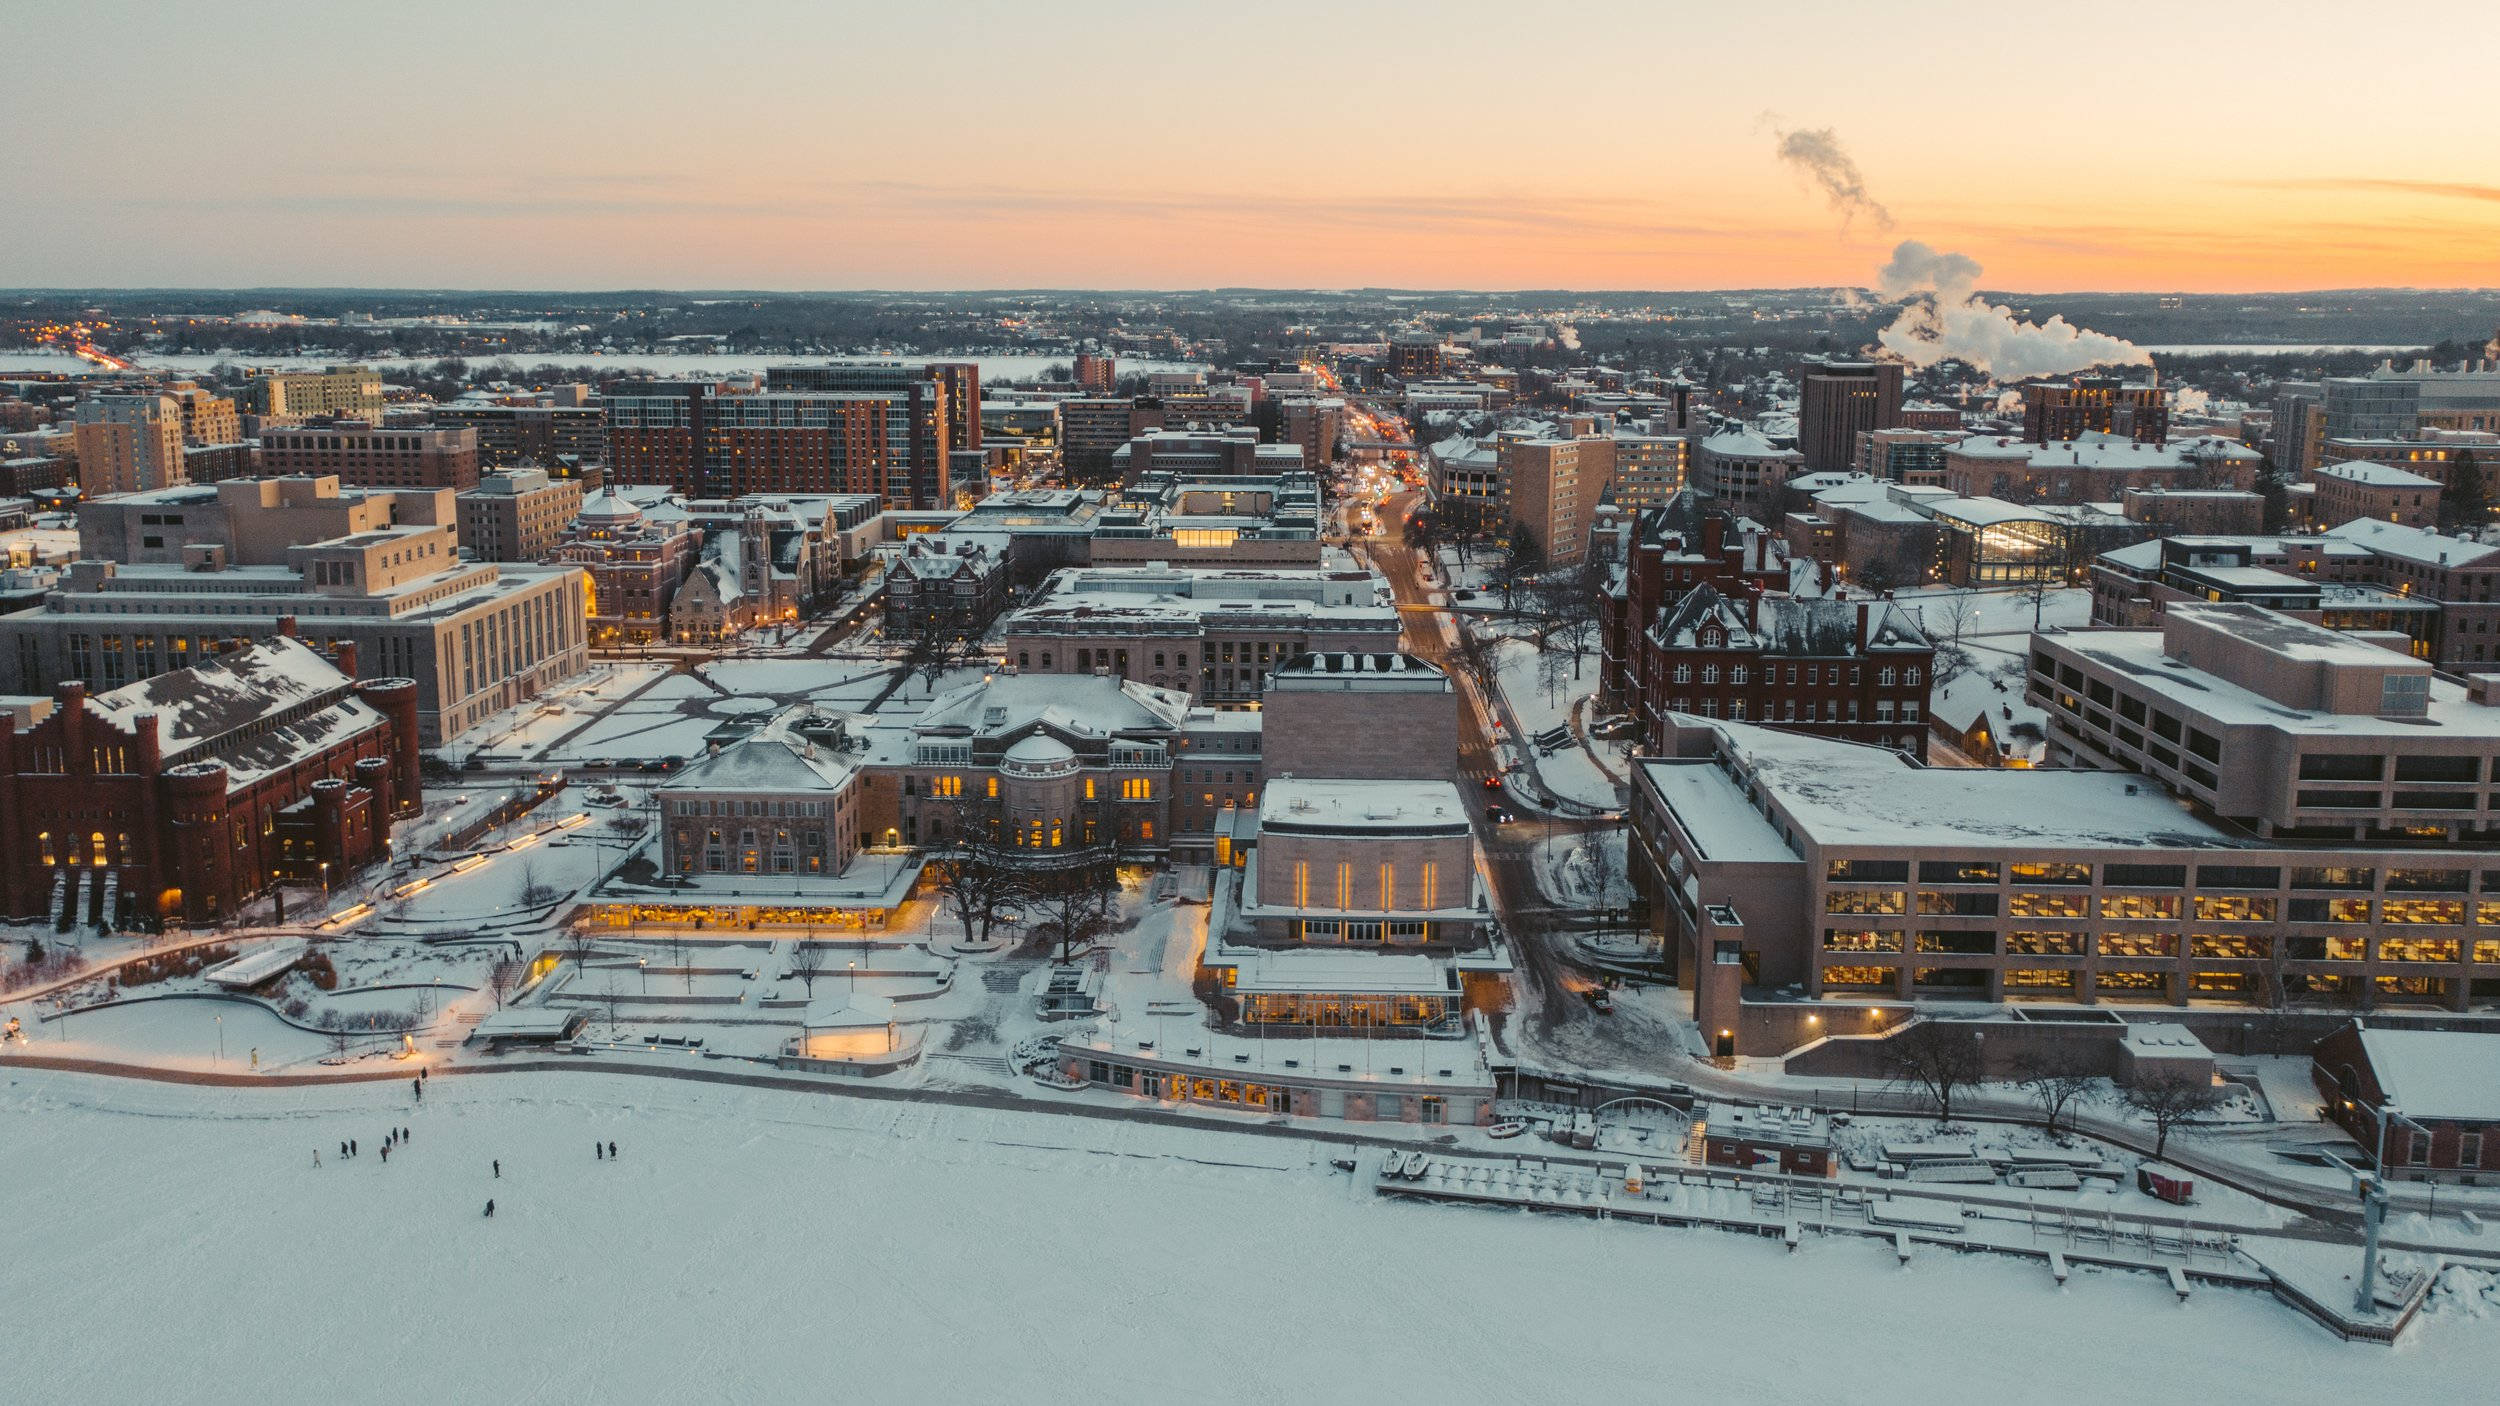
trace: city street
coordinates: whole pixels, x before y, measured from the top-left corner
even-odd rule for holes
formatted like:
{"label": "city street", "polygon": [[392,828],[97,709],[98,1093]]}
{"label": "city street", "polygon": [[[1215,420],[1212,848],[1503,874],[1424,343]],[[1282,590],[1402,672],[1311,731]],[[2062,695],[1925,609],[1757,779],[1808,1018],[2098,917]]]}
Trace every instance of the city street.
{"label": "city street", "polygon": [[[1652,1038],[1633,1038],[1647,1023],[1592,1011],[1581,995],[1596,979],[1567,960],[1568,929],[1554,920],[1532,870],[1536,848],[1542,841],[1616,823],[1556,817],[1529,817],[1497,825],[1486,819],[1487,778],[1500,774],[1481,691],[1461,683],[1468,704],[1459,710],[1458,779],[1481,831],[1495,911],[1515,940],[1522,1019],[1496,1024],[1513,1053],[1525,1055],[1566,1045],[1584,1059],[1592,1046],[1602,1049],[1604,1062],[1618,1066],[1664,1068],[1681,1062],[1671,1048]],[[1456,676],[1459,667],[1452,660],[1414,552],[1405,546],[1404,525],[1423,500],[1420,491],[1391,495],[1381,507],[1382,537],[1365,544],[1365,554],[1391,585],[1404,617],[1406,648]]]}

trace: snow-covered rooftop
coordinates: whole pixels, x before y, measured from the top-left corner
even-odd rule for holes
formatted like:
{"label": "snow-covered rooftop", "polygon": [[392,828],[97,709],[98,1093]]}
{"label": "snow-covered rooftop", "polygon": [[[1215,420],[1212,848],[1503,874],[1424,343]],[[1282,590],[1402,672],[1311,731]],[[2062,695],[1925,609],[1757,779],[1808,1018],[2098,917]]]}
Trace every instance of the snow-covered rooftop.
{"label": "snow-covered rooftop", "polygon": [[1756,785],[1772,808],[1818,845],[2034,850],[2045,847],[2239,848],[2251,842],[2197,818],[2153,784],[2113,772],[1919,767],[1890,749],[1776,731],[1739,723],[1715,722],[1735,775]]}
{"label": "snow-covered rooftop", "polygon": [[2429,489],[2436,490],[2441,486],[2438,480],[2410,471],[2393,464],[2364,461],[2350,461],[2322,466],[2315,471],[2320,477],[2374,487]]}
{"label": "snow-covered rooftop", "polygon": [[2434,1120],[2500,1121],[2500,1035],[2469,1032],[2363,1028],[2359,1037],[2385,1098],[2409,1117]]}
{"label": "snow-covered rooftop", "polygon": [[351,681],[324,657],[297,639],[278,635],[189,668],[170,671],[88,699],[90,710],[135,732],[140,715],[157,715],[161,757],[168,766],[213,760],[227,768],[230,786],[238,787],[299,762],[361,732],[384,725],[382,715],[347,691]]}
{"label": "snow-covered rooftop", "polygon": [[2379,554],[2425,566],[2454,567],[2489,564],[2488,559],[2500,554],[2500,547],[2449,537],[2430,530],[2364,517],[2328,530],[2326,536],[2361,545]]}
{"label": "snow-covered rooftop", "polygon": [[1285,776],[1271,779],[1260,799],[1260,822],[1263,832],[1395,831],[1401,833],[1470,833],[1470,820],[1455,784],[1445,781],[1402,779],[1307,779]]}

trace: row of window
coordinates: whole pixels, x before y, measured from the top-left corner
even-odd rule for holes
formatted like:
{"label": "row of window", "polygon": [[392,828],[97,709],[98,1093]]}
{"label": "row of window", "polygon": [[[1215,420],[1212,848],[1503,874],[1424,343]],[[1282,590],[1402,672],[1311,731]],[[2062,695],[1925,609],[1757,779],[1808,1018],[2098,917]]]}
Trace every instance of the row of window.
{"label": "row of window", "polygon": [[[1886,688],[1901,686],[1916,687],[1924,681],[1923,669],[1914,666],[1899,670],[1888,665],[1877,670],[1877,685]],[[1728,667],[1726,681],[1732,685],[1745,685],[1752,681],[1749,666],[1741,663]],[[1821,686],[1826,682],[1822,676],[1827,666],[1808,665],[1803,668],[1805,686]],[[1699,667],[1700,681],[1707,686],[1721,682],[1720,665],[1707,663]],[[1677,663],[1672,670],[1673,683],[1683,684],[1692,683],[1695,670],[1690,663]],[[1765,684],[1779,683],[1779,665],[1765,665],[1761,682]],[[1861,684],[1862,666],[1847,666],[1847,685],[1854,686]],[[1786,667],[1786,685],[1800,684],[1800,666],[1791,664]],[[1830,685],[1841,684],[1843,666],[1832,665],[1828,667]]]}
{"label": "row of window", "polygon": [[[1958,931],[1825,928],[1820,942],[1824,951],[1896,955],[1905,951],[1926,954],[2170,959],[2181,954],[2181,934],[2050,930]],[[2477,963],[2500,962],[2500,939],[2479,939],[2469,946],[2460,938],[2381,936],[2378,940],[2378,960],[2453,963],[2470,958]],[[2212,959],[2269,959],[2275,955],[2274,936],[2264,934],[2190,933],[2185,944],[2189,957]],[[2370,961],[2368,937],[2283,937],[2283,955],[2294,961]]]}
{"label": "row of window", "polygon": [[[2288,886],[2294,890],[2369,891],[2381,888],[2390,893],[2467,893],[2475,888],[2474,870],[2443,867],[2393,866],[2382,871],[2371,865],[2292,866]],[[2006,882],[2030,886],[2090,886],[2094,880],[2094,865],[2079,861],[2038,861],[2007,863],[1991,860],[1918,860],[1915,877],[1919,884],[1990,885]],[[2100,882],[2107,887],[2182,889],[2190,886],[2190,866],[2182,863],[2109,863],[2100,866]],[[2284,887],[2286,871],[2280,866],[2203,864],[2194,867],[2194,886],[2200,889],[2274,890]],[[1826,862],[1826,880],[1837,883],[1906,884],[1912,880],[1912,862],[1905,859],[1835,858]],[[2500,895],[2500,868],[2482,872],[2482,891]]]}

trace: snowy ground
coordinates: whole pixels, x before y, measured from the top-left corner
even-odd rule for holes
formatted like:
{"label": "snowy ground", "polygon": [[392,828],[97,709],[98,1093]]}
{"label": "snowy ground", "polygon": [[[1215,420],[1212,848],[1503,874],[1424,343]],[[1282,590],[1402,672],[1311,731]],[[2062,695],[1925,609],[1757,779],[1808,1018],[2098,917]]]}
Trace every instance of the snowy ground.
{"label": "snowy ground", "polygon": [[[1629,905],[1633,895],[1626,871],[1626,833],[1620,829],[1559,837],[1536,843],[1531,863],[1540,890],[1549,903],[1565,908],[1587,910]],[[1603,861],[1590,851],[1591,844],[1604,851]]]}
{"label": "snowy ground", "polygon": [[[1512,741],[1511,755],[1534,766],[1538,779],[1554,794],[1587,806],[1608,810],[1623,804],[1622,789],[1593,761],[1575,737],[1568,737],[1547,756],[1537,756],[1531,739],[1555,727],[1568,728],[1575,706],[1595,691],[1601,665],[1594,651],[1583,654],[1576,677],[1567,665],[1551,676],[1544,666],[1546,655],[1525,640],[1498,641],[1499,686],[1522,735]],[[1619,759],[1621,744],[1599,743],[1614,748]]]}
{"label": "snowy ground", "polygon": [[[278,1091],[193,1089],[8,1070],[0,1060],[0,1182],[41,1198],[44,1214],[0,1221],[0,1259],[13,1278],[9,1377],[52,1401],[266,1402],[294,1391],[346,1401],[878,1399],[995,1402],[1526,1400],[1568,1391],[1589,1400],[1774,1399],[2206,1402],[2267,1395],[2297,1402],[2444,1393],[2500,1370],[2489,1280],[2458,1274],[2399,1351],[2345,1345],[2258,1293],[2202,1290],[2183,1306],[2149,1276],[2081,1271],[2061,1290],[2035,1262],[1924,1251],[1906,1269],[1876,1240],[1811,1238],[1792,1256],[1771,1239],[1385,1201],[1326,1166],[1338,1144],[1137,1123],[743,1090],[591,1074],[438,1078],[417,1107],[404,1083]],[[387,1126],[413,1129],[386,1165],[377,1153]],[[614,1164],[580,1155],[592,1140],[618,1142]]]}

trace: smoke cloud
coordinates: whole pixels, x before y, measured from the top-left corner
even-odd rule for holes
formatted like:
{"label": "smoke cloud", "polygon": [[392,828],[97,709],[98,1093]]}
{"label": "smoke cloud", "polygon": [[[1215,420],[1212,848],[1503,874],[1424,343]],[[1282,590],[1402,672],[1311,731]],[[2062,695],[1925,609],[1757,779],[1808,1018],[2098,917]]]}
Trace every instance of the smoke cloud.
{"label": "smoke cloud", "polygon": [[1895,222],[1887,209],[1870,194],[1862,173],[1841,145],[1833,128],[1778,130],[1778,157],[1821,189],[1834,209],[1842,214],[1844,231],[1855,216],[1864,215],[1881,228],[1890,230]]}
{"label": "smoke cloud", "polygon": [[1902,241],[1878,276],[1878,288],[1884,298],[1906,300],[1896,320],[1877,335],[1881,346],[1921,369],[1956,358],[1998,381],[2071,373],[2100,365],[2150,365],[2150,355],[2130,342],[2069,324],[2059,315],[2042,324],[2021,322],[2010,308],[1987,302],[1975,292],[1982,267],[1968,255],[1935,249],[1917,240]]}

